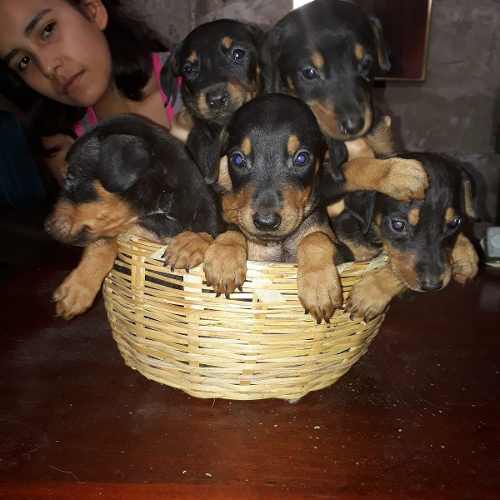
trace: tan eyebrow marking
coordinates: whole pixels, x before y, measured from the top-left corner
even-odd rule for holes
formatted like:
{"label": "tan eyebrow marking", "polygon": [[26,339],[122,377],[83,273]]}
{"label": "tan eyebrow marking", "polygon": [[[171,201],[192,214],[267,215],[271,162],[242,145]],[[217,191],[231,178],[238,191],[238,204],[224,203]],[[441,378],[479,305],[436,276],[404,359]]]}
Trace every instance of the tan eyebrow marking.
{"label": "tan eyebrow marking", "polygon": [[320,52],[316,51],[311,55],[311,60],[314,66],[318,69],[322,69],[324,65],[325,61],[324,58]]}
{"label": "tan eyebrow marking", "polygon": [[415,226],[418,224],[420,216],[420,209],[418,208],[414,208],[409,211],[408,218],[409,223],[413,226]]}
{"label": "tan eyebrow marking", "polygon": [[451,207],[450,207],[446,210],[445,217],[445,222],[448,223],[454,218],[456,214],[454,209]]}
{"label": "tan eyebrow marking", "polygon": [[241,145],[241,149],[242,151],[246,156],[250,155],[250,154],[252,150],[252,144],[250,139],[247,135],[243,140]]}
{"label": "tan eyebrow marking", "polygon": [[193,50],[187,59],[189,62],[194,63],[198,60],[198,56],[197,52]]}
{"label": "tan eyebrow marking", "polygon": [[357,43],[355,44],[354,53],[357,60],[361,60],[364,56],[365,54],[365,50],[363,46],[361,44]]}
{"label": "tan eyebrow marking", "polygon": [[232,37],[226,36],[222,39],[222,43],[225,48],[229,49],[231,46],[233,42],[233,39],[231,38]]}
{"label": "tan eyebrow marking", "polygon": [[295,135],[290,135],[288,141],[287,147],[288,153],[290,156],[294,154],[298,149],[300,145],[300,143],[299,138]]}

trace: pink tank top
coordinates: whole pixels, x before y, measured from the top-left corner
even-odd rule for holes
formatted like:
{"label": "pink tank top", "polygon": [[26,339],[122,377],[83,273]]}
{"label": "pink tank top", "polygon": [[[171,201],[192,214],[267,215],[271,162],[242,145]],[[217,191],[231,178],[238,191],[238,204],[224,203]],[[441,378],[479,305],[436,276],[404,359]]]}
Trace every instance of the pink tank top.
{"label": "pink tank top", "polygon": [[[152,53],[153,71],[154,75],[159,87],[161,99],[166,111],[167,120],[170,126],[171,125],[175,114],[174,105],[169,98],[163,91],[160,81],[160,75],[163,64],[162,57],[163,53]],[[81,136],[97,124],[98,120],[97,116],[93,108],[89,106],[83,118],[74,125],[74,131],[78,138]],[[180,78],[176,84],[180,85]]]}

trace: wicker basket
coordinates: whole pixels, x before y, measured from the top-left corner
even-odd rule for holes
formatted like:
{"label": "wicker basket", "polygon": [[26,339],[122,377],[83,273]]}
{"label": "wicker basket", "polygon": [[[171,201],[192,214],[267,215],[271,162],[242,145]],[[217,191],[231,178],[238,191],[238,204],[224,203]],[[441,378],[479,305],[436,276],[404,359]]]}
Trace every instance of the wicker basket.
{"label": "wicker basket", "polygon": [[[297,297],[296,266],[292,264],[249,262],[247,276],[242,292],[235,292],[229,299],[218,297],[203,284],[203,274],[201,266],[187,273],[183,271],[172,272],[164,267],[160,257],[165,247],[137,237],[125,235],[119,239],[119,253],[114,268],[105,281],[104,290],[105,303],[114,338],[127,365],[150,379],[180,389],[193,396],[203,398],[255,399],[272,398],[295,400],[310,392],[332,385],[365,353],[383,321],[383,315],[367,323],[353,321],[342,311],[336,312],[329,325],[317,325],[310,315],[305,315]],[[339,266],[344,294],[348,294],[350,289],[366,271],[383,265],[384,257],[366,263],[350,263]]]}

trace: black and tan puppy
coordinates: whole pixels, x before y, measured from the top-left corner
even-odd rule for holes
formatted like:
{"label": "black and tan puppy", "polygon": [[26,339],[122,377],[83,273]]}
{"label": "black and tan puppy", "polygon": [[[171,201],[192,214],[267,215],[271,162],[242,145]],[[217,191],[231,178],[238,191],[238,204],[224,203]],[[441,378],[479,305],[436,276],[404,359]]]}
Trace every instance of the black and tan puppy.
{"label": "black and tan puppy", "polygon": [[476,275],[478,268],[478,256],[472,244],[461,231],[471,204],[467,189],[468,177],[460,166],[448,157],[429,153],[405,153],[398,157],[420,161],[428,174],[429,184],[424,200],[402,202],[378,193],[352,193],[345,196],[343,211],[333,219],[333,227],[338,239],[349,247],[355,259],[364,260],[372,258],[383,250],[389,257],[389,263],[381,269],[368,273],[352,290],[347,307],[354,316],[369,319],[383,312],[393,297],[406,290],[421,292],[439,290],[445,287],[452,278],[459,283],[465,283]]}
{"label": "black and tan puppy", "polygon": [[[195,237],[199,248],[201,239],[208,244],[223,229],[216,196],[206,184],[197,167],[185,151],[183,144],[172,136],[162,127],[139,115],[121,115],[102,122],[90,132],[74,143],[67,156],[68,171],[60,198],[46,223],[46,229],[53,237],[62,242],[85,247],[82,260],[55,292],[57,314],[67,319],[82,313],[92,304],[106,274],[111,270],[116,254],[115,237],[125,231],[130,230],[154,240],[161,241],[185,231],[201,233]],[[186,245],[192,233],[182,233]]]}
{"label": "black and tan puppy", "polygon": [[175,48],[161,75],[161,84],[168,96],[175,91],[177,78],[182,77],[182,96],[185,109],[177,114],[171,131],[173,135],[188,143],[188,149],[198,151],[198,143],[210,142],[214,134],[217,135],[236,109],[257,95],[261,89],[260,67],[258,60],[259,48],[263,33],[258,27],[229,19],[221,19],[198,26]]}
{"label": "black and tan puppy", "polygon": [[296,96],[305,101],[313,111],[329,143],[330,149],[337,154],[336,164],[343,162],[341,149],[332,147],[336,141],[350,141],[363,136],[376,154],[392,153],[392,142],[389,128],[384,127],[384,123],[374,110],[372,103],[371,89],[374,76],[389,70],[390,64],[380,22],[376,18],[368,16],[356,3],[345,0],[316,0],[291,12],[278,22],[267,34],[262,49],[263,75],[267,91],[285,93]]}
{"label": "black and tan puppy", "polygon": [[[346,182],[338,184],[323,167],[327,147],[316,120],[309,107],[299,99],[281,94],[271,94],[258,97],[237,110],[219,139],[217,155],[201,155],[207,158],[215,156],[223,161],[203,162],[202,169],[208,183],[214,183],[221,194],[223,215],[231,229],[216,238],[205,254],[204,265],[207,282],[219,293],[230,294],[245,282],[247,259],[273,261],[298,261],[298,296],[306,309],[319,321],[329,319],[336,308],[342,305],[341,291],[336,268],[336,249],[333,243],[334,236],[328,224],[320,188],[327,184],[331,193],[334,189],[339,194],[346,190],[377,189],[405,198],[423,196],[426,184],[425,173],[418,162],[411,160],[391,160],[361,159],[348,162],[342,167]],[[168,263],[175,267],[177,258],[187,261],[182,248],[169,249]]]}

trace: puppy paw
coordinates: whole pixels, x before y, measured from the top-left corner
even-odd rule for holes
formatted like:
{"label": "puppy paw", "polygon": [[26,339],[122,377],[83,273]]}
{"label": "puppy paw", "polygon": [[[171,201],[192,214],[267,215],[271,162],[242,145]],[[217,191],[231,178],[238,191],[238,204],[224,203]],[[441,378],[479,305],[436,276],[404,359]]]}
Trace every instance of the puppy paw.
{"label": "puppy paw", "polygon": [[186,231],[179,234],[171,240],[164,254],[165,266],[169,266],[172,270],[177,269],[184,269],[188,271],[202,263],[205,259],[205,255],[213,239],[208,233],[195,233],[190,231]]}
{"label": "puppy paw", "polygon": [[421,163],[415,160],[399,158],[393,158],[385,161],[387,161],[387,172],[381,182],[380,191],[385,194],[400,201],[410,201],[414,199],[423,199],[425,196],[425,192],[428,186],[428,177]]}
{"label": "puppy paw", "polygon": [[56,315],[66,320],[74,319],[72,318],[83,313],[90,308],[94,301],[99,289],[87,284],[76,275],[71,273],[56,290],[53,295],[53,300],[56,304]]}
{"label": "puppy paw", "polygon": [[223,294],[227,297],[238,288],[241,288],[246,278],[247,264],[247,255],[246,248],[240,245],[235,245],[228,243],[221,243],[216,240],[208,249],[205,254],[204,271],[207,284],[213,288],[217,295]]}
{"label": "puppy paw", "polygon": [[451,259],[452,263],[452,276],[455,281],[462,285],[471,280],[477,275],[479,267],[479,257],[473,245],[467,237],[459,233],[455,246],[453,250]]}
{"label": "puppy paw", "polygon": [[386,310],[392,299],[393,295],[386,292],[383,287],[378,286],[377,282],[368,275],[351,288],[351,292],[347,300],[346,307],[346,312],[350,315],[351,319],[369,321],[381,314]]}
{"label": "puppy paw", "polygon": [[310,313],[319,325],[323,320],[328,323],[336,309],[342,307],[342,291],[340,281],[336,267],[332,264],[318,268],[305,268],[299,270],[297,279],[298,295],[300,301],[306,312]]}

